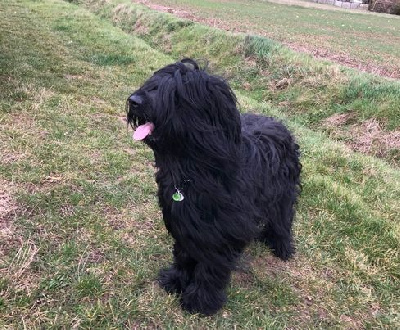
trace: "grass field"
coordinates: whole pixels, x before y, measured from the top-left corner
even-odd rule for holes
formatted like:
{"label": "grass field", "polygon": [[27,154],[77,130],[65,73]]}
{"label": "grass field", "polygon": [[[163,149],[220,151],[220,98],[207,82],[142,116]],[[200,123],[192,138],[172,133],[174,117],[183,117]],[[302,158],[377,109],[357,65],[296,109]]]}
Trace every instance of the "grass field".
{"label": "grass field", "polygon": [[[264,53],[267,41],[263,39],[247,39],[247,46],[240,47],[241,37],[227,37],[219,31],[213,31],[149,11],[143,7],[127,3],[108,13],[113,1],[85,3],[95,14],[82,6],[56,0],[11,0],[0,3],[0,141],[0,328],[108,328],[250,328],[324,328],[398,328],[400,323],[400,223],[400,172],[389,157],[380,159],[354,151],[344,143],[332,140],[300,112],[284,113],[277,103],[286,101],[285,94],[261,93],[261,69],[278,75],[279,67],[267,62],[279,58],[295,72],[286,79],[296,79],[309,60],[292,56],[270,41],[272,53]],[[126,97],[155,70],[186,52],[188,46],[195,55],[210,55],[212,69],[230,75],[243,111],[254,111],[282,118],[296,134],[302,149],[304,187],[295,227],[297,253],[294,259],[286,263],[276,260],[265,247],[255,244],[248,248],[240,270],[234,274],[226,307],[214,317],[208,318],[182,313],[178,298],[164,293],[155,281],[159,268],[169,264],[171,257],[171,240],[166,233],[156,201],[151,152],[143,145],[132,141],[123,118]],[[360,104],[355,121],[373,117],[357,93],[360,89],[370,91],[371,101],[383,94],[389,101],[379,114],[395,129],[399,126],[394,112],[397,100],[396,83],[345,71],[320,64],[312,64],[310,87],[314,88],[313,79],[330,83],[328,72],[337,72],[336,81],[352,82],[354,89],[339,105]],[[197,39],[205,30],[208,36],[199,45]],[[325,94],[328,89],[321,89],[321,100]]]}
{"label": "grass field", "polygon": [[[133,6],[131,1],[125,0],[93,1],[81,0],[77,2],[97,15],[108,20],[128,33],[133,32],[154,48],[174,58],[190,56],[209,60],[211,68],[228,78],[233,87],[260,102],[266,102],[295,121],[314,129],[323,131],[333,138],[341,141],[354,150],[383,158],[396,165],[400,164],[400,117],[398,113],[400,101],[400,81],[390,80],[371,75],[366,75],[331,62],[317,61],[307,54],[295,52],[272,39],[246,34],[228,34],[223,31],[196,24],[191,20],[176,18],[170,15],[146,10],[144,6]],[[366,14],[353,16],[363,18]],[[349,43],[348,50],[354,46]],[[370,16],[375,19],[375,15]]]}
{"label": "grass field", "polygon": [[309,2],[299,1],[294,5],[285,5],[285,1],[290,4],[290,0],[277,0],[270,2],[263,0],[236,0],[232,1],[220,0],[148,0],[143,2],[150,6],[160,5],[176,10],[177,15],[190,18],[203,23],[226,30],[261,35],[281,42],[298,51],[310,53],[317,57],[326,58],[347,66],[395,78],[400,78],[400,17],[393,15],[388,15],[367,13],[360,10],[347,10],[325,5],[315,5],[311,8]]}

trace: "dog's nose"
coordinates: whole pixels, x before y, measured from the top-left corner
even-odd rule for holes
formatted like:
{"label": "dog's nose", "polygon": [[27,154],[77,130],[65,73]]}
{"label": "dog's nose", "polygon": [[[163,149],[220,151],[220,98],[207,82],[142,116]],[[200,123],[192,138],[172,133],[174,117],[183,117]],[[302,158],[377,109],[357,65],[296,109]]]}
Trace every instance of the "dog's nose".
{"label": "dog's nose", "polygon": [[128,100],[133,104],[136,105],[141,105],[142,103],[142,99],[139,95],[135,94],[132,94],[129,98]]}

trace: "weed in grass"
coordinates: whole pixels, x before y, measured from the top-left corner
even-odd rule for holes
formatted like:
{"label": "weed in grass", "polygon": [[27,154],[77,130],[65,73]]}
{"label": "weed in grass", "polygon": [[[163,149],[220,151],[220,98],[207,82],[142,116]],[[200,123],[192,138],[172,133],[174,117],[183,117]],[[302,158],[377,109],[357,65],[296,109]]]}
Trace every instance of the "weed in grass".
{"label": "weed in grass", "polygon": [[246,36],[244,40],[244,56],[247,57],[255,56],[257,59],[261,59],[262,61],[266,61],[273,53],[279,49],[280,44],[269,39],[256,36]]}
{"label": "weed in grass", "polygon": [[81,276],[80,276],[76,285],[75,289],[78,295],[78,298],[92,297],[96,297],[102,294],[102,286],[101,281],[98,277],[93,274],[86,274]]}

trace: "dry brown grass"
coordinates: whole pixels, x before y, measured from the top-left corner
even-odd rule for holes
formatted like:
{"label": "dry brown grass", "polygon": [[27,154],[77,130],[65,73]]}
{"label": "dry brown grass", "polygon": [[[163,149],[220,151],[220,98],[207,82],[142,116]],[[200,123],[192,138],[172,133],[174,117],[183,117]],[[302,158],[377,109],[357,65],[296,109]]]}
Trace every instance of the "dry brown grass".
{"label": "dry brown grass", "polygon": [[17,208],[17,204],[13,196],[14,192],[14,188],[12,184],[3,180],[0,180],[0,243],[0,261],[2,264],[6,262],[6,257],[11,250],[19,245],[21,238],[17,234],[15,226],[13,222],[14,220]]}
{"label": "dry brown grass", "polygon": [[400,150],[400,130],[389,131],[385,130],[384,125],[376,119],[374,118],[367,120],[361,123],[352,124],[352,122],[355,118],[355,114],[351,113],[343,113],[341,114],[335,114],[323,120],[322,127],[326,129],[332,137],[342,139],[354,150],[360,152],[383,158],[387,157],[390,152],[396,150]]}

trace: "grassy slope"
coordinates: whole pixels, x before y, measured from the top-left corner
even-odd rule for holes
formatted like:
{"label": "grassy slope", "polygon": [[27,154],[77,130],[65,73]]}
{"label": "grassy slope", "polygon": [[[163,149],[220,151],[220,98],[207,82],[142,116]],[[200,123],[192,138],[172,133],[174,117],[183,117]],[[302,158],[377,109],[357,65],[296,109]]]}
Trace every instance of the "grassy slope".
{"label": "grassy slope", "polygon": [[[250,265],[234,275],[226,308],[214,318],[200,318],[180,312],[177,297],[167,295],[158,288],[154,280],[158,269],[170,261],[170,240],[167,236],[156,204],[151,152],[142,145],[131,142],[123,122],[125,97],[153,71],[172,59],[81,8],[61,1],[42,1],[12,0],[0,6],[1,53],[0,57],[1,124],[0,137],[0,198],[1,202],[0,249],[0,326],[51,327],[76,326],[98,328],[134,327],[140,325],[187,328],[192,327],[231,328],[235,325],[245,328],[322,327],[337,326],[358,328],[369,326],[398,326],[399,282],[399,225],[400,173],[382,161],[358,154],[294,122],[287,121],[299,138],[303,153],[304,187],[296,224],[298,254],[293,261],[285,264],[273,258],[264,246],[254,245],[247,250],[246,262]],[[277,110],[239,93],[242,108],[280,116]],[[221,66],[235,60],[221,55]],[[176,25],[167,19],[164,24]]]}
{"label": "grassy slope", "polygon": [[[296,5],[286,5],[262,0],[182,0],[178,2],[174,0],[151,0],[147,2],[186,10],[198,19],[211,25],[234,31],[263,35],[301,50],[306,50],[318,56],[328,57],[374,72],[379,72],[394,77],[400,77],[400,58],[398,48],[400,37],[400,18],[395,15],[388,15],[365,13],[361,11],[339,10],[333,6],[325,6],[326,11],[319,8],[307,8]],[[304,1],[305,5],[310,4]]]}
{"label": "grassy slope", "polygon": [[[175,58],[190,56],[208,59],[218,72],[228,77],[234,88],[242,91],[256,100],[268,102],[283,113],[288,114],[293,120],[318,130],[324,130],[333,137],[346,141],[354,150],[359,150],[357,142],[364,139],[365,125],[372,120],[377,120],[385,130],[396,130],[399,136],[400,118],[397,113],[400,102],[400,82],[388,80],[346,69],[334,64],[314,60],[309,56],[296,53],[269,39],[254,36],[236,35],[228,35],[224,32],[195,24],[187,20],[175,19],[170,15],[151,12],[126,0],[95,1],[89,0],[80,0],[79,2],[102,17],[112,20],[114,24],[129,32],[133,31],[155,48]],[[385,145],[376,139],[371,141],[370,154],[385,158],[394,164],[400,163],[400,146]],[[338,115],[348,116],[348,120],[340,125],[324,125],[325,119]]]}

